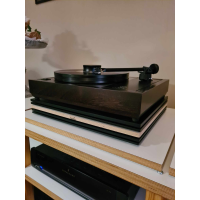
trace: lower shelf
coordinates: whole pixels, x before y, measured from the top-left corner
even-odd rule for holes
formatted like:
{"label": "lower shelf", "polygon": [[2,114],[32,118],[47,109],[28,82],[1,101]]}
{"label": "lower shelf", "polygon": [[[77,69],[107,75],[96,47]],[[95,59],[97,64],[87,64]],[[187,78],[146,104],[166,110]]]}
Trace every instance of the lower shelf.
{"label": "lower shelf", "polygon": [[[72,191],[58,183],[44,174],[40,172],[33,167],[32,166],[28,166],[25,170],[25,179],[33,185],[45,193],[52,198],[56,200],[60,200],[62,199],[67,200],[71,200],[71,199],[75,200],[84,199]],[[135,200],[144,200],[146,191],[144,189],[140,188],[135,198]]]}
{"label": "lower shelf", "polygon": [[84,199],[72,191],[65,187],[60,184],[47,176],[43,174],[31,166],[29,166],[25,168],[25,179],[33,185],[45,193],[52,198],[58,200],[62,199],[69,200],[80,200]]}

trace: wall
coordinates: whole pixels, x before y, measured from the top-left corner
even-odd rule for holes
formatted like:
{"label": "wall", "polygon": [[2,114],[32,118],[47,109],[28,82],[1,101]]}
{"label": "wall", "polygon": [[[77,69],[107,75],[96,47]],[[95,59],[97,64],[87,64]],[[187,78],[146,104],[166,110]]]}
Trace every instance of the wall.
{"label": "wall", "polygon": [[[133,67],[148,66],[152,63],[157,63],[160,67],[159,73],[153,76],[159,78],[170,79],[169,92],[169,107],[175,108],[175,12],[175,5],[174,0],[80,0],[57,0],[35,5],[35,0],[26,0],[25,14],[31,19],[31,27],[36,28],[41,31],[42,37],[49,39],[49,44],[46,49],[36,50],[26,50],[25,62],[27,70],[26,79],[35,79],[52,76],[54,71],[60,69],[81,69],[83,64],[100,64],[104,67]],[[138,76],[138,73],[132,71],[131,76]]]}

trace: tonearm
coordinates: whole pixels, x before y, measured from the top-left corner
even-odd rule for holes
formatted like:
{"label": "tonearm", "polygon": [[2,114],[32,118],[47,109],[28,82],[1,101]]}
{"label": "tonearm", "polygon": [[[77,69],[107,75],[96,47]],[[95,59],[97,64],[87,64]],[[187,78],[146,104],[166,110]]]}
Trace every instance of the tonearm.
{"label": "tonearm", "polygon": [[151,80],[151,76],[152,74],[156,74],[159,70],[159,66],[156,64],[152,64],[148,67],[145,67],[145,66],[138,68],[101,68],[101,65],[83,65],[83,69],[84,73],[90,73],[97,74],[97,75],[102,73],[103,72],[117,72],[134,71],[138,71],[140,73],[139,78],[142,81],[149,81]]}

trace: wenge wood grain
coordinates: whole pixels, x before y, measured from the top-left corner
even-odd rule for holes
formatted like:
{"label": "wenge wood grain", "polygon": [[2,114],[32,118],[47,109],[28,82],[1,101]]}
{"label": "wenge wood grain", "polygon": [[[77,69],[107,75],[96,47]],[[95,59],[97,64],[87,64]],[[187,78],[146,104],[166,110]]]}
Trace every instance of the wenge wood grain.
{"label": "wenge wood grain", "polygon": [[141,81],[137,78],[130,78],[128,82],[124,82],[119,84],[111,84],[102,86],[95,86],[71,84],[66,84],[57,82],[52,78],[46,78],[48,79],[33,80],[29,80],[30,92],[34,97],[41,98],[77,106],[91,109],[114,114],[133,118],[134,120],[138,120],[146,111],[160,99],[165,96],[168,90],[169,80],[155,79],[150,82]]}

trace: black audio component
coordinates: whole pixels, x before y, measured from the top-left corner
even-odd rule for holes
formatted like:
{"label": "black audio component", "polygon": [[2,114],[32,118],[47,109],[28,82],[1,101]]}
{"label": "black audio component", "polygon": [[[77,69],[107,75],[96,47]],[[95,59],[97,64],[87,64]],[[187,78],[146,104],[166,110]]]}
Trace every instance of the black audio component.
{"label": "black audio component", "polygon": [[31,162],[34,167],[52,178],[75,192],[83,197],[87,199],[117,200],[130,200],[134,198],[138,191],[139,187],[132,184],[100,169],[86,163],[71,156],[57,150],[46,145],[43,144],[39,146],[31,149]]}

